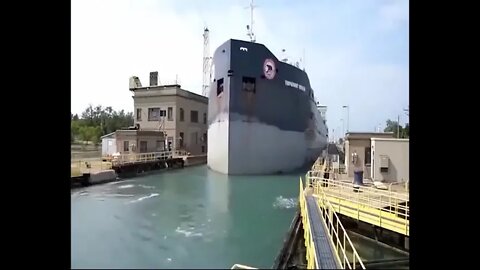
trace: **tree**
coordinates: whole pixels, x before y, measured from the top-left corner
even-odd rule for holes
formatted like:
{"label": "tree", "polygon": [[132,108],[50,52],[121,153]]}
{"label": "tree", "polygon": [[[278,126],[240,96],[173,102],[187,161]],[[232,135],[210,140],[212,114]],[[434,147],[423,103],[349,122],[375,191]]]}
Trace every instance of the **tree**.
{"label": "tree", "polygon": [[[397,136],[397,131],[399,134],[399,138],[409,138],[409,126],[410,125],[406,124],[405,128],[400,125],[400,127],[397,121],[393,121],[389,119],[389,120],[386,121],[386,128],[385,126],[384,132],[393,132],[396,138]],[[398,127],[398,131],[397,129]]]}
{"label": "tree", "polygon": [[76,113],[75,115],[71,114],[71,127],[72,143],[77,138],[86,141],[91,141],[95,144],[99,142],[101,136],[115,131],[119,129],[134,125],[133,112],[125,112],[124,110],[116,111],[110,106],[104,107],[100,105],[94,106],[90,104],[82,113],[80,118]]}

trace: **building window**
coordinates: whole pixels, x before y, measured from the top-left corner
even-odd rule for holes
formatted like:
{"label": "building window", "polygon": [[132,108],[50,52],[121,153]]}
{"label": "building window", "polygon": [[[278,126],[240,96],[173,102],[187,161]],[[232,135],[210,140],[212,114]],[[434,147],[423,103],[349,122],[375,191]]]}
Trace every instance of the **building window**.
{"label": "building window", "polygon": [[129,150],[129,141],[124,141],[124,152],[128,152]]}
{"label": "building window", "polygon": [[160,115],[161,117],[165,117],[166,115],[166,110],[160,110]]}
{"label": "building window", "polygon": [[198,111],[193,111],[192,109],[191,114],[191,122],[194,123],[198,123]]}
{"label": "building window", "polygon": [[371,148],[369,147],[365,147],[365,165],[370,165],[371,163]]}
{"label": "building window", "polygon": [[224,88],[224,79],[222,78],[218,80],[217,81],[217,96],[221,94],[223,92]]}
{"label": "building window", "polygon": [[191,132],[191,145],[194,145],[198,144],[198,137],[197,133],[198,134],[197,132],[193,132],[192,134]]}
{"label": "building window", "polygon": [[167,115],[168,121],[173,121],[173,109],[172,107],[168,107],[168,113]]}
{"label": "building window", "polygon": [[180,121],[182,121],[183,123],[184,119],[184,109],[182,108],[180,108]]}
{"label": "building window", "polygon": [[206,124],[207,120],[207,115],[205,112],[203,115],[203,124]]}
{"label": "building window", "polygon": [[160,108],[148,108],[148,121],[159,121],[160,119]]}
{"label": "building window", "polygon": [[256,87],[255,78],[251,77],[243,77],[242,80],[242,87],[243,91],[255,93],[256,91]]}
{"label": "building window", "polygon": [[203,145],[201,146],[202,152],[203,154],[205,151],[205,146]]}
{"label": "building window", "polygon": [[141,121],[142,120],[141,118],[142,110],[141,108],[137,108],[136,111],[136,119],[137,121]]}
{"label": "building window", "polygon": [[146,153],[147,151],[147,141],[140,141],[140,153]]}
{"label": "building window", "polygon": [[168,146],[168,151],[172,151],[173,145],[173,136],[172,138],[171,136],[167,138]]}
{"label": "building window", "polygon": [[179,139],[179,143],[180,147],[183,147],[184,133],[182,132],[179,133],[180,138]]}
{"label": "building window", "polygon": [[164,149],[164,141],[160,140],[157,140],[156,143],[156,151],[163,151]]}

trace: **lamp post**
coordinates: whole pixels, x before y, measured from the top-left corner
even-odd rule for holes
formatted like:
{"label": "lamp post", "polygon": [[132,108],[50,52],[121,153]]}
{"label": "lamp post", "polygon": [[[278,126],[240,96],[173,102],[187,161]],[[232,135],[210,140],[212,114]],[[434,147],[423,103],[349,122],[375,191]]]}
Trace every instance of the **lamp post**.
{"label": "lamp post", "polygon": [[345,135],[345,131],[344,133],[345,129],[344,120],[343,118],[339,120],[342,122],[342,132],[341,136],[344,137]]}
{"label": "lamp post", "polygon": [[349,130],[349,106],[347,105],[345,105],[341,108],[346,108],[347,110],[347,130],[346,130],[348,134]]}

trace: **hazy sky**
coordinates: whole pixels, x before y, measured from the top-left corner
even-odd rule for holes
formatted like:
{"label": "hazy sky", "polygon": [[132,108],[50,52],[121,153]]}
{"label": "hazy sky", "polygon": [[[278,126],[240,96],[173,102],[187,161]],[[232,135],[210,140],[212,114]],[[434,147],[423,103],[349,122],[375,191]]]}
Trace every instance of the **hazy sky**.
{"label": "hazy sky", "polygon": [[[283,55],[280,50],[285,49],[287,58],[300,60],[305,49],[305,67],[318,101],[328,106],[327,121],[330,131],[335,130],[336,138],[342,130],[342,117],[346,122],[347,114],[342,105],[349,105],[349,130],[354,131],[373,131],[380,123],[383,128],[387,119],[396,119],[399,114],[401,125],[409,120],[402,110],[409,105],[409,2],[405,0],[255,0],[257,7],[254,11],[254,30],[258,42],[264,44],[280,59]],[[128,87],[129,77],[134,75],[139,77],[143,85],[149,85],[149,71],[158,71],[161,83],[174,82],[177,75],[182,88],[200,94],[202,82],[203,28],[206,24],[210,30],[210,50],[212,55],[216,47],[230,38],[247,40],[246,27],[250,22],[249,0],[72,0],[72,98],[71,109],[73,113],[81,113],[88,104],[108,106],[133,112],[133,99]]]}

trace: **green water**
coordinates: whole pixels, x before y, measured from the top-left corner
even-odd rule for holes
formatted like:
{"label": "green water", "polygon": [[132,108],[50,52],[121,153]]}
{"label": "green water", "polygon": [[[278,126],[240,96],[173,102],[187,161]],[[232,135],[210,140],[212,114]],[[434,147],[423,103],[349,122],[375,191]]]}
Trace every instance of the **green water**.
{"label": "green water", "polygon": [[[71,197],[72,222],[71,233],[71,250],[72,268],[230,268],[235,262],[261,268],[270,268],[281,247],[295,212],[297,203],[300,173],[291,175],[263,176],[228,176],[209,171],[206,166],[199,166],[138,177],[129,180],[73,190]],[[376,247],[371,242],[351,237],[362,259],[370,260],[403,256],[381,247]]]}
{"label": "green water", "polygon": [[230,268],[235,262],[263,268],[270,268],[279,250],[294,214],[298,195],[298,181],[300,174],[294,175],[248,177],[244,176],[228,176],[209,171],[206,166],[200,166],[135,178],[120,182],[106,184],[73,191],[71,196],[72,222],[72,268]]}

